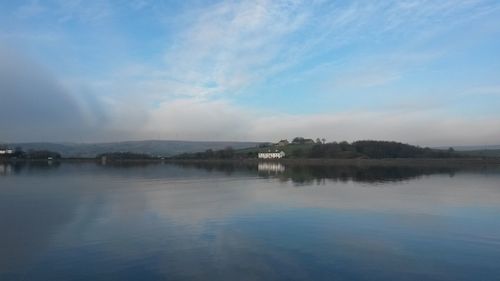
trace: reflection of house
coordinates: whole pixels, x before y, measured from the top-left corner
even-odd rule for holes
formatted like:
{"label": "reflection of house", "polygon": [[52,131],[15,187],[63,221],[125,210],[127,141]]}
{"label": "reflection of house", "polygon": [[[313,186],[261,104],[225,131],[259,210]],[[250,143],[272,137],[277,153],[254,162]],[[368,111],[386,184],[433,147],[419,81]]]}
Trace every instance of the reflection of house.
{"label": "reflection of house", "polygon": [[12,171],[11,166],[7,164],[4,164],[0,163],[0,175],[7,175],[11,173]]}
{"label": "reflection of house", "polygon": [[280,163],[274,162],[263,162],[258,164],[258,170],[259,172],[276,173],[280,173],[285,171],[285,166]]}
{"label": "reflection of house", "polygon": [[277,152],[277,151],[275,152],[264,152],[258,153],[258,158],[263,159],[277,159],[285,157],[285,153],[282,151]]}

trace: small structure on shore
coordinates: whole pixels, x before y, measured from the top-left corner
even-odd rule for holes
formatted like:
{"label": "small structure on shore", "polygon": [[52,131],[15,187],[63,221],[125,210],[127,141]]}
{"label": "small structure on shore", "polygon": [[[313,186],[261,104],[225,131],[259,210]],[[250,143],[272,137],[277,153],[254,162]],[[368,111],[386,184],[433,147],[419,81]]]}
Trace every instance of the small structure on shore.
{"label": "small structure on shore", "polygon": [[261,159],[279,159],[285,157],[285,152],[281,151],[277,151],[275,152],[262,152],[258,153],[258,158]]}
{"label": "small structure on shore", "polygon": [[6,147],[0,147],[0,155],[3,156],[9,156],[13,154],[14,152],[13,150]]}
{"label": "small structure on shore", "polygon": [[282,140],[281,140],[274,145],[278,146],[287,146],[289,144],[288,140],[284,139]]}

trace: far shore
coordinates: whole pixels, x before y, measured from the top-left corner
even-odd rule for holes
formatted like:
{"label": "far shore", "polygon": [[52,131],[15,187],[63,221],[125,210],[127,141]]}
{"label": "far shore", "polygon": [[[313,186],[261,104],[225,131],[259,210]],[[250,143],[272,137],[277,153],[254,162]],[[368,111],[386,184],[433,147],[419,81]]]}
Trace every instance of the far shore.
{"label": "far shore", "polygon": [[460,158],[441,159],[409,158],[388,158],[386,159],[276,159],[272,160],[256,159],[172,159],[164,160],[164,162],[175,163],[229,163],[256,164],[264,162],[270,162],[279,163],[287,165],[327,165],[350,166],[434,166],[438,167],[461,166],[471,166],[500,165],[500,158],[483,159],[477,158],[472,159]]}
{"label": "far shore", "polygon": [[[217,164],[256,164],[264,162],[270,162],[279,163],[287,165],[328,165],[351,166],[429,166],[444,167],[467,166],[493,166],[500,165],[500,158],[408,158],[365,159],[280,159],[258,159],[254,158],[248,159],[168,159],[132,159],[110,160],[106,161],[105,164],[126,163],[158,163],[187,164],[204,163],[208,164],[212,163]],[[63,158],[59,159],[48,160],[42,159],[0,159],[0,163],[20,163],[24,162],[29,163],[54,162],[75,163],[92,162],[104,164],[101,160],[93,158]]]}

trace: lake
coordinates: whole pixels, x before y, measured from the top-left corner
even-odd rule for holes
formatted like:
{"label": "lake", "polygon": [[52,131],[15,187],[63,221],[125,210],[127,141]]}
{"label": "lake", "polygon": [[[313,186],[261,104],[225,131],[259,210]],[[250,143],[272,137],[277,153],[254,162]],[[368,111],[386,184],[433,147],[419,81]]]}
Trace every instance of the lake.
{"label": "lake", "polygon": [[271,162],[255,164],[206,163],[190,164],[151,163],[102,165],[94,163],[34,163],[0,164],[0,280],[455,280],[500,280],[500,167],[466,169],[441,167],[395,167],[322,165],[302,166]]}

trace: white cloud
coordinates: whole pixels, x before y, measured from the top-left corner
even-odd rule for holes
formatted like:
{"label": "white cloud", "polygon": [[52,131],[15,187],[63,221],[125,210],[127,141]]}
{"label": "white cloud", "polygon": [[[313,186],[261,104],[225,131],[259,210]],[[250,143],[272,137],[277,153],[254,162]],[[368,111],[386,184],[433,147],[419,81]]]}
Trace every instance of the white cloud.
{"label": "white cloud", "polygon": [[[269,140],[302,135],[309,137],[325,137],[331,140],[370,138],[399,140],[422,144],[453,144],[457,140],[461,140],[460,144],[482,143],[499,135],[486,129],[499,125],[496,119],[467,119],[418,107],[420,111],[411,114],[396,110],[297,115],[274,112],[263,112],[259,109],[236,106],[227,100],[247,87],[260,84],[274,78],[283,84],[321,74],[327,79],[326,85],[341,93],[349,87],[366,88],[389,84],[404,76],[407,71],[433,61],[443,55],[443,48],[426,47],[427,43],[449,28],[498,9],[499,4],[482,1],[411,1],[348,3],[321,1],[223,1],[184,11],[175,19],[178,23],[161,51],[163,61],[143,61],[127,51],[127,46],[119,35],[113,38],[115,22],[107,22],[120,7],[112,7],[112,1],[58,1],[53,9],[45,10],[36,0],[18,10],[25,15],[47,12],[61,22],[101,23],[105,25],[102,42],[87,42],[92,48],[77,48],[76,56],[70,56],[71,51],[63,52],[65,58],[72,58],[78,64],[78,52],[85,50],[91,53],[102,51],[99,45],[104,47],[102,58],[114,57],[106,52],[111,45],[130,60],[111,67],[115,71],[98,78],[67,78],[65,85],[71,89],[85,115],[90,115],[90,107],[106,108],[107,127],[124,132],[135,138],[246,140]],[[376,49],[382,39],[392,40],[395,44],[394,49]],[[138,10],[143,10],[149,5],[144,1],[129,3]],[[367,42],[373,43],[373,50],[345,51],[361,47]],[[281,80],[274,77],[288,71],[295,73]],[[481,93],[497,92],[495,88],[484,88]],[[489,126],[477,126],[477,121]],[[282,93],[283,100],[289,93]]]}
{"label": "white cloud", "polygon": [[[307,12],[301,10],[301,6],[292,2],[268,1],[259,1],[257,2],[224,2],[209,7],[196,16],[196,20],[178,35],[175,45],[168,50],[165,56],[167,67],[166,74],[173,79],[197,87],[210,84],[209,92],[228,93],[236,91],[252,82],[261,79],[269,73],[269,69],[284,62],[276,61],[292,46],[287,46],[286,37],[298,29],[304,24]],[[203,91],[199,92],[202,96],[207,93]]]}
{"label": "white cloud", "polygon": [[[432,61],[440,56],[441,50],[419,50],[445,28],[434,23],[446,22],[449,27],[464,20],[460,15],[467,11],[472,15],[483,14],[489,6],[481,2],[461,1],[442,1],[438,3],[426,1],[410,1],[390,3],[383,2],[338,4],[320,1],[270,1],[262,0],[254,2],[239,2],[225,1],[207,5],[200,9],[187,12],[175,19],[185,24],[176,28],[171,45],[166,48],[163,64],[154,66],[143,65],[142,81],[134,86],[140,94],[154,93],[155,100],[163,96],[167,100],[174,96],[190,96],[233,95],[248,86],[260,83],[313,58],[329,53],[329,60],[335,60],[339,48],[372,42],[376,43],[389,34],[389,39],[399,37],[395,42],[403,46],[396,54],[376,53],[362,54],[361,58],[369,58],[372,63],[360,62],[360,57],[345,57],[348,71],[337,69],[334,79],[341,84],[343,80],[352,84],[357,79],[347,77],[361,75],[365,80],[360,82],[367,87],[390,83],[398,79],[410,68]],[[309,69],[301,67],[303,72]]]}
{"label": "white cloud", "polygon": [[349,112],[337,114],[309,115],[299,116],[295,115],[273,116],[257,119],[253,125],[253,135],[260,136],[267,136],[271,139],[279,139],[283,137],[291,138],[297,135],[303,135],[307,137],[324,137],[331,141],[370,139],[385,140],[394,140],[426,146],[443,145],[474,144],[488,142],[493,145],[500,136],[500,130],[494,130],[490,128],[500,128],[500,120],[493,118],[479,118],[475,119],[447,116],[439,112],[428,111],[422,110],[413,112],[395,111],[373,112]]}
{"label": "white cloud", "polygon": [[151,113],[144,129],[144,133],[150,135],[155,135],[165,139],[187,139],[210,140],[245,140],[249,137],[248,130],[252,120],[251,114],[245,110],[231,105],[223,101],[206,101],[194,98],[192,99],[180,99],[160,104],[158,108],[154,109]]}
{"label": "white cloud", "polygon": [[295,115],[261,111],[237,106],[225,101],[209,101],[195,98],[175,100],[163,103],[150,114],[143,128],[137,128],[136,137],[146,139],[151,138],[205,140],[245,140],[274,141],[284,138],[292,138],[296,136],[302,136],[314,138],[323,137],[330,141],[351,141],[363,139],[393,140],[426,146],[446,145],[483,144],[494,144],[500,137],[500,130],[494,130],[490,128],[500,128],[500,120],[493,118],[462,118],[458,116],[449,116],[441,110],[420,108],[411,110],[407,109],[394,109],[382,111],[358,111],[324,114],[313,114]]}

